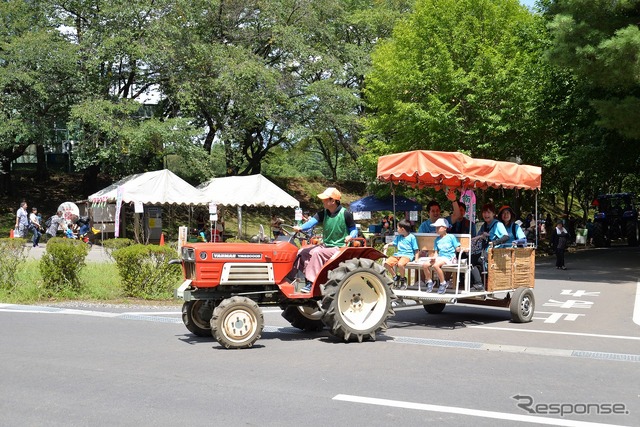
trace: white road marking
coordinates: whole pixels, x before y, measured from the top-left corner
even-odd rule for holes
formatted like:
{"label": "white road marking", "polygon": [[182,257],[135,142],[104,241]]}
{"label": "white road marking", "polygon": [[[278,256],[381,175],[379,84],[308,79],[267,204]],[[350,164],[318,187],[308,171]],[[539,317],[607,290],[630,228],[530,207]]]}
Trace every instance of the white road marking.
{"label": "white road marking", "polygon": [[633,314],[633,322],[638,325],[640,325],[640,280],[637,284],[636,295]]}
{"label": "white road marking", "polygon": [[393,400],[340,394],[333,397],[333,400],[400,408],[453,414],[494,419],[514,421],[532,423],[542,425],[569,426],[616,426],[618,425],[588,422],[528,415],[516,414],[459,407],[427,404]]}
{"label": "white road marking", "polygon": [[536,312],[532,319],[536,320],[544,320],[544,323],[556,323],[561,320],[570,321],[575,321],[582,316],[586,316],[584,314],[566,313],[548,313],[549,315],[547,318],[536,316],[537,314],[541,314],[545,312]]}
{"label": "white road marking", "polygon": [[154,315],[181,315],[181,311],[172,311],[162,312],[154,311],[152,312],[124,312],[119,314],[124,315],[147,315],[145,316]]}
{"label": "white road marking", "polygon": [[498,327],[479,325],[469,325],[466,327],[472,328],[485,329],[496,330],[500,330],[514,332],[539,333],[544,334],[566,335],[577,336],[583,336],[599,338],[621,339],[628,340],[640,340],[640,337],[636,336],[629,336],[611,335],[601,334],[585,333],[573,332],[555,331],[551,331],[528,329],[517,329]]}
{"label": "white road marking", "polygon": [[[49,307],[44,307],[12,304],[0,303],[0,312],[13,312],[47,314],[57,314],[78,315],[109,318],[115,318],[125,316],[146,316],[150,317],[162,315],[177,315],[182,313],[176,312],[137,312],[115,313],[96,311],[72,309]],[[520,332],[561,335],[582,336],[601,338],[631,340],[640,340],[639,336],[625,336],[587,333],[556,331],[550,331],[530,329],[519,329],[479,325],[469,325],[466,327],[480,329],[499,330],[513,332]],[[636,320],[640,321],[640,310],[638,310],[640,296],[637,296],[636,312],[634,312],[634,322],[639,324]],[[265,313],[281,313],[280,309],[271,309],[262,311]]]}
{"label": "white road marking", "polygon": [[79,315],[97,317],[113,318],[123,315],[120,313],[113,313],[93,311],[70,309],[50,309],[42,307],[37,307],[29,308],[26,306],[22,306],[7,304],[0,304],[0,311],[6,312],[25,313],[48,314],[56,314]]}

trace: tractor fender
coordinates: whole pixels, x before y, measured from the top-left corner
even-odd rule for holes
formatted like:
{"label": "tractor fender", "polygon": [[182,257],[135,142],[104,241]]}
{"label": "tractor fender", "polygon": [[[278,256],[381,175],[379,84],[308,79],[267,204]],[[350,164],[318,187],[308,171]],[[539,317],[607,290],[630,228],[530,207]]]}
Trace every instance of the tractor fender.
{"label": "tractor fender", "polygon": [[323,266],[316,279],[315,283],[323,284],[328,281],[328,273],[338,267],[344,261],[356,258],[360,259],[363,258],[369,259],[376,261],[387,256],[373,247],[345,247],[340,248],[340,250]]}

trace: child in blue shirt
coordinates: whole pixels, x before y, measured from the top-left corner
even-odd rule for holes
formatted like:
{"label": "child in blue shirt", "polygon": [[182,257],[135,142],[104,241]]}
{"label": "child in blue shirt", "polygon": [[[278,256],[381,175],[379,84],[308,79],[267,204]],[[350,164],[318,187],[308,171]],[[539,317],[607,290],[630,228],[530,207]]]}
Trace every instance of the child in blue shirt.
{"label": "child in blue shirt", "polygon": [[435,240],[434,244],[435,256],[430,258],[423,266],[424,272],[427,279],[427,292],[432,292],[434,284],[431,278],[434,269],[438,277],[440,284],[438,290],[438,294],[444,294],[450,284],[445,280],[444,273],[441,268],[443,265],[457,263],[456,254],[461,250],[459,242],[455,236],[447,233],[449,226],[448,221],[443,218],[439,218],[433,225],[436,229],[438,236]]}
{"label": "child in blue shirt", "polygon": [[394,277],[394,267],[398,267],[398,271],[394,278],[394,280],[400,289],[406,289],[405,265],[413,260],[419,251],[417,240],[411,232],[411,224],[405,220],[401,220],[397,225],[397,234],[392,242],[384,245],[383,250],[385,254],[389,246],[395,246],[397,250],[394,254],[385,261],[384,266]]}

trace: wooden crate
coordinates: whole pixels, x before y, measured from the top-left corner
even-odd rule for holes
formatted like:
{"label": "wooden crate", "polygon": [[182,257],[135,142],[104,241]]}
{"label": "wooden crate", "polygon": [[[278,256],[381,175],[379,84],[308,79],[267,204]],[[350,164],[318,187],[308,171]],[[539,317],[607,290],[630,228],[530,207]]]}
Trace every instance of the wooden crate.
{"label": "wooden crate", "polygon": [[533,288],[535,284],[535,248],[529,247],[531,248],[515,248],[513,258],[513,288],[524,286],[526,287]]}
{"label": "wooden crate", "polygon": [[523,286],[533,288],[535,280],[535,248],[501,248],[489,250],[487,288],[488,292],[513,289]]}

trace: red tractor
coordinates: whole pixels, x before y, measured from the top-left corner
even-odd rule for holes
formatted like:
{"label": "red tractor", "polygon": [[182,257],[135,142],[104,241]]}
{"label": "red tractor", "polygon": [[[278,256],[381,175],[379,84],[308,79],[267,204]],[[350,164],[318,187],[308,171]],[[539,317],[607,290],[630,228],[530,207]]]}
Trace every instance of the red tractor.
{"label": "red tractor", "polygon": [[295,327],[307,331],[318,331],[327,325],[329,332],[345,341],[375,339],[377,332],[386,329],[387,319],[394,314],[391,303],[395,297],[390,287],[392,282],[385,274],[385,268],[375,261],[385,256],[372,247],[344,247],[324,266],[313,285],[310,293],[298,292],[304,285],[304,279],[296,276],[294,265],[299,249],[293,242],[301,237],[300,233],[291,232],[270,243],[192,243],[184,245],[181,250],[181,259],[171,262],[181,263],[185,281],[176,291],[176,295],[184,300],[181,317],[188,330],[198,336],[213,336],[225,348],[249,348],[260,338],[265,323],[260,306],[277,305],[283,310],[282,316]]}

